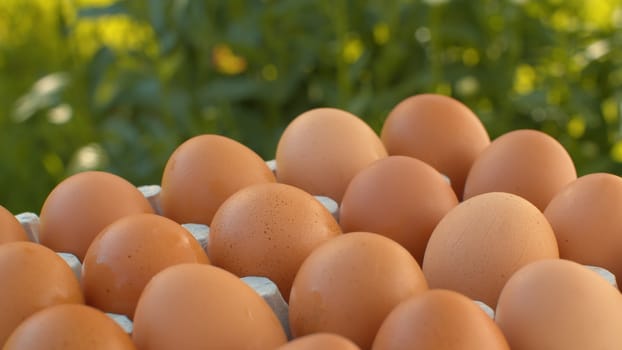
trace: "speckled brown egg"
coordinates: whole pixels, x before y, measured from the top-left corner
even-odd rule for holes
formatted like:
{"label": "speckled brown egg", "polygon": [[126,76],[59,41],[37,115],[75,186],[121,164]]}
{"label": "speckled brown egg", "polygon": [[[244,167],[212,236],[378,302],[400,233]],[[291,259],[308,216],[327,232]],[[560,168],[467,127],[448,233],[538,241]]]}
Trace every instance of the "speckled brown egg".
{"label": "speckled brown egg", "polygon": [[38,311],[57,304],[74,303],[80,304],[84,301],[78,280],[65,261],[50,249],[38,244],[29,242],[10,242],[0,246],[0,280],[3,284],[0,288],[0,344],[4,344],[8,337],[23,320]]}
{"label": "speckled brown egg", "polygon": [[153,209],[147,200],[136,187],[126,180],[114,174],[97,171],[86,171],[71,176],[59,183],[51,192],[46,199],[41,210],[39,238],[40,243],[58,252],[66,252],[74,254],[82,261],[87,250],[93,239],[104,227],[123,216],[140,213],[153,213]]}
{"label": "speckled brown egg", "polygon": [[94,306],[104,311],[126,315],[132,318],[139,296],[147,282],[157,273],[167,267],[182,263],[209,263],[207,256],[195,238],[184,227],[169,219],[153,214],[136,214],[119,219],[108,226],[96,237],[86,253],[82,270],[82,286],[87,304]]}
{"label": "speckled brown egg", "polygon": [[29,241],[28,237],[25,231],[15,216],[4,207],[0,205],[0,245],[5,243],[17,241]]}
{"label": "speckled brown egg", "polygon": [[509,132],[495,139],[477,158],[473,164],[466,180],[463,199],[467,199],[482,193],[493,192],[507,192],[516,194],[530,201],[543,212],[550,200],[565,186],[576,179],[577,175],[573,162],[569,154],[559,142],[550,136],[540,131],[523,129]]}
{"label": "speckled brown egg", "polygon": [[561,259],[534,262],[522,268],[511,277],[501,292],[497,306],[495,319],[513,350],[527,350],[540,349],[555,350],[622,349],[622,297],[617,289],[596,273],[577,263]]}
{"label": "speckled brown egg", "polygon": [[213,264],[234,273],[240,277],[249,276],[264,276],[272,280],[279,288],[284,297],[288,297],[292,282],[300,265],[316,246],[342,233],[339,225],[325,207],[312,196],[301,189],[285,184],[273,183],[250,186],[231,196],[217,211],[213,220],[209,237],[208,252]]}
{"label": "speckled brown egg", "polygon": [[622,221],[618,219],[622,209],[622,178],[616,175],[603,173],[596,173],[583,176],[571,183],[556,195],[551,201],[544,212],[556,235],[560,253],[560,257],[585,264],[600,266],[610,270],[622,281],[622,255],[620,249],[622,245]]}
{"label": "speckled brown egg", "polygon": [[339,222],[344,232],[363,231],[378,233],[395,240],[407,249],[421,264],[428,240],[433,230],[443,216],[459,203],[451,187],[439,172],[426,163],[414,158],[403,156],[391,156],[375,162],[357,174],[349,184],[341,204]]}
{"label": "speckled brown egg", "polygon": [[152,278],[145,288],[137,305],[132,336],[137,348],[143,350],[157,350],[180,349],[190,350],[209,349],[243,349],[256,350],[273,349],[287,342],[283,328],[271,308],[256,292],[234,275],[222,269],[207,264],[180,264],[165,269]]}
{"label": "speckled brown egg", "polygon": [[554,232],[545,217],[533,204],[519,196],[507,193],[492,192],[473,197],[461,203],[446,214],[434,230],[428,242],[423,261],[423,271],[431,288],[441,288],[457,291],[473,299],[482,301],[488,305],[495,305],[501,289],[512,274],[526,264],[538,260],[559,257],[558,249]]}
{"label": "speckled brown egg", "polygon": [[361,170],[374,161],[387,156],[386,150],[380,139],[376,134],[366,123],[356,116],[348,112],[333,108],[318,108],[307,111],[295,118],[287,127],[280,138],[276,151],[277,177],[278,181],[298,187],[314,195],[323,195],[340,202],[347,186],[351,179]]}
{"label": "speckled brown egg", "polygon": [[106,350],[110,349],[123,350],[131,350],[136,349],[128,334],[108,316],[99,310],[88,306],[76,304],[65,304],[50,307],[36,313],[25,320],[12,334],[2,350],[29,350],[36,349],[59,350]]}
{"label": "speckled brown egg", "polygon": [[364,232],[357,232],[342,235],[323,244],[314,250],[300,267],[293,284],[290,296],[289,313],[290,327],[294,336],[298,337],[319,332],[327,332],[339,334],[351,340],[363,349],[369,349],[381,324],[388,314],[401,302],[412,296],[427,290],[427,284],[419,265],[409,252],[395,241],[377,234]]}
{"label": "speckled brown egg", "polygon": [[509,346],[501,331],[490,317],[470,299],[459,293],[447,290],[436,289],[427,291],[410,298],[399,305],[387,316],[379,330],[374,341],[372,350],[396,350],[419,349],[450,350],[458,349],[465,350],[510,350]]}
{"label": "speckled brown egg", "polygon": [[193,137],[180,145],[172,154],[168,160],[163,173],[161,187],[161,204],[163,215],[170,218],[179,223],[193,223],[210,225],[213,216],[217,209],[230,195],[247,186],[262,183],[274,182],[275,178],[272,172],[258,154],[244,145],[232,139],[223,136],[211,134],[206,134]]}
{"label": "speckled brown egg", "polygon": [[315,350],[319,349],[336,350],[360,350],[360,348],[354,343],[345,337],[331,333],[324,333],[320,332],[301,337],[293,340],[288,343],[277,348],[276,350]]}
{"label": "speckled brown egg", "polygon": [[431,165],[450,178],[453,187],[458,197],[462,197],[466,177],[472,164],[477,157],[491,142],[487,132],[479,119],[469,108],[459,101],[447,96],[432,94],[419,94],[405,99],[395,106],[388,116],[384,123],[381,136],[389,155],[405,155],[417,158]]}

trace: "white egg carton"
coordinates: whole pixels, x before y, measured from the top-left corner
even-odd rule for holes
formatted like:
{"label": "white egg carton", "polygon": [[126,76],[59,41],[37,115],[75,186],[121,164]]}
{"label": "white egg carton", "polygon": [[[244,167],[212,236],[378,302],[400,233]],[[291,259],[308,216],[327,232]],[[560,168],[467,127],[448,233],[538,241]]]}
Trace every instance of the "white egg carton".
{"label": "white egg carton", "polygon": [[[240,278],[261,296],[272,309],[279,320],[288,338],[292,339],[289,323],[289,309],[287,304],[275,283],[266,277],[256,276],[249,276]],[[39,243],[39,218],[37,214],[30,212],[25,212],[15,216],[24,228],[30,240]],[[200,244],[206,253],[207,251],[210,230],[207,225],[191,223],[182,224]],[[161,186],[157,185],[145,185],[138,188],[148,200],[154,210],[158,214],[162,214],[160,199]],[[57,254],[68,264],[79,280],[81,279],[82,266],[78,258],[74,254],[58,252]],[[333,216],[337,221],[339,217],[339,204],[329,197],[321,196],[314,196]],[[126,333],[131,334],[133,330],[133,322],[125,315],[107,313]],[[586,265],[586,267],[596,272],[612,285],[617,288],[616,278],[611,272],[601,267]],[[488,316],[494,319],[495,311],[492,307],[480,301],[473,300]],[[276,174],[276,162],[273,160],[265,162],[272,171]]]}

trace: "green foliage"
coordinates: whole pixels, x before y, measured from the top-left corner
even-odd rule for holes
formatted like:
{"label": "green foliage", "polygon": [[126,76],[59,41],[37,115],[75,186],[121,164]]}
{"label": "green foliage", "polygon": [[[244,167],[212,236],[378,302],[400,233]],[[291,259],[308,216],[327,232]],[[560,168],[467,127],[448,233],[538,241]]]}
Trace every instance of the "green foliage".
{"label": "green foliage", "polygon": [[164,164],[175,147],[189,137],[204,133],[219,133],[243,142],[267,159],[272,159],[279,136],[289,121],[307,109],[322,106],[340,107],[361,116],[378,132],[390,108],[409,95],[426,92],[449,94],[464,102],[478,114],[493,137],[517,128],[540,128],[560,140],[570,152],[581,174],[598,171],[620,172],[622,159],[620,112],[622,68],[622,9],[620,1],[530,1],[480,0],[471,1],[339,0],[124,1],[5,0],[0,7],[0,203],[13,212],[38,211],[48,192],[64,177],[83,169],[103,169],[119,174],[137,185],[159,183]]}

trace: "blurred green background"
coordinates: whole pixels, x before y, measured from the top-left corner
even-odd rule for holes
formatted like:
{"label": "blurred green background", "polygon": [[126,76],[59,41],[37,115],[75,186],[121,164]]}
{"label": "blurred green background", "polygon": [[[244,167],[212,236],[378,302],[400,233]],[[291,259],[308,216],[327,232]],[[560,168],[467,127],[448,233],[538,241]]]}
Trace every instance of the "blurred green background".
{"label": "blurred green background", "polygon": [[378,132],[390,108],[409,95],[426,92],[448,94],[464,102],[480,116],[492,137],[517,128],[539,128],[559,139],[571,153],[580,174],[597,171],[620,172],[622,168],[622,134],[620,116],[622,97],[622,2],[618,0],[465,0],[461,1],[367,0],[159,0],[137,1],[90,0],[0,0],[0,203],[15,213],[23,211],[38,212],[47,194],[61,179],[83,169],[102,169],[121,175],[136,185],[159,183],[164,164],[175,147],[189,137],[204,133],[219,133],[243,142],[266,159],[273,158],[279,135],[290,120],[311,107],[332,106],[348,110],[365,119]]}

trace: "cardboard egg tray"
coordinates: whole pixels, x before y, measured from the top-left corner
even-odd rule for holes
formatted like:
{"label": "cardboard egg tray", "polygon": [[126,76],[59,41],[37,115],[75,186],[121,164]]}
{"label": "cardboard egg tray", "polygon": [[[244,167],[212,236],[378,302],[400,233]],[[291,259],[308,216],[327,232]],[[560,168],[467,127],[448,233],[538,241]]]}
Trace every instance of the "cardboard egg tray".
{"label": "cardboard egg tray", "polygon": [[[289,340],[292,339],[289,323],[289,307],[275,283],[266,277],[256,276],[248,276],[240,278],[261,296],[272,309],[279,320]],[[38,243],[39,219],[37,214],[30,212],[24,212],[15,216],[24,228],[30,240]],[[208,225],[189,223],[181,224],[199,243],[206,253],[210,231]],[[147,185],[138,187],[139,191],[145,196],[157,214],[162,214],[160,202],[160,195],[161,189],[159,185]],[[79,280],[81,279],[82,267],[81,262],[74,254],[59,252],[58,254],[70,267]],[[339,217],[339,204],[329,197],[321,196],[314,196],[333,216],[337,221]],[[133,330],[133,322],[125,315],[107,313],[126,333],[131,334]],[[611,272],[601,267],[585,265],[586,267],[596,272],[613,286],[617,288],[616,278]],[[474,302],[494,320],[495,310],[483,302],[475,300]],[[265,162],[272,171],[276,173],[276,162],[273,160]]]}
{"label": "cardboard egg tray", "polygon": [[[267,303],[272,309],[278,318],[282,325],[288,338],[291,339],[291,333],[289,329],[288,312],[288,306],[275,283],[265,277],[253,276],[240,278],[243,281],[257,292]],[[26,231],[30,240],[38,243],[39,222],[39,218],[37,214],[30,212],[26,212],[16,215],[16,217]],[[188,223],[181,226],[186,228],[199,243],[206,252],[209,235],[209,227],[205,225]],[[82,265],[79,259],[74,255],[69,253],[59,252],[57,254],[66,262],[79,280],[81,279],[82,269]],[[159,199],[160,187],[156,185],[152,186],[144,186],[139,189],[147,196],[155,211],[159,213]],[[133,330],[133,322],[125,315],[106,313],[116,322],[117,322],[126,333],[131,334]],[[336,208],[337,204],[326,199],[324,200],[331,208]]]}
{"label": "cardboard egg tray", "polygon": [[[241,277],[241,279],[261,296],[271,308],[279,320],[288,338],[292,340],[289,324],[289,311],[288,305],[284,299],[275,283],[266,277],[254,276]],[[15,216],[25,230],[30,240],[39,244],[39,219],[38,215],[32,212],[24,212]],[[192,234],[207,254],[207,248],[210,231],[208,225],[190,223],[180,225]],[[146,185],[137,187],[149,202],[156,214],[162,215],[160,200],[161,187],[158,185]],[[79,259],[74,255],[70,253],[58,252],[57,254],[66,262],[79,280],[81,280],[82,269],[82,265]],[[107,313],[126,333],[131,334],[133,330],[133,323],[126,315]],[[327,197],[321,196],[316,196],[319,202],[323,204],[336,220],[338,219],[339,204]],[[274,173],[276,165],[275,160],[266,162]]]}

